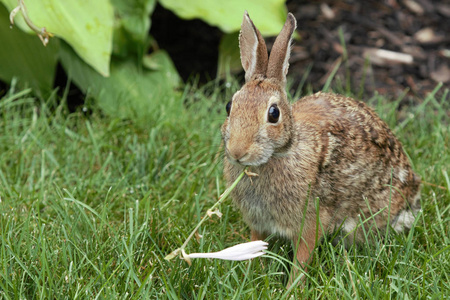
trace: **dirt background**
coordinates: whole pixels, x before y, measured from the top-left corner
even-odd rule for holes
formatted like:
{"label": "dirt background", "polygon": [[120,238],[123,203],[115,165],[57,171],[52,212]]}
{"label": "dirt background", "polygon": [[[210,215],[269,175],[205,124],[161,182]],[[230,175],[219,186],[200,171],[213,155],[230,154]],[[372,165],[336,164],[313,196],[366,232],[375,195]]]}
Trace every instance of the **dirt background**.
{"label": "dirt background", "polygon": [[[287,1],[288,10],[294,14],[298,22],[298,32],[302,38],[294,43],[291,56],[289,74],[294,80],[294,90],[304,80],[303,88],[309,87],[316,91],[321,89],[336,66],[341,64],[336,74],[342,78],[350,78],[351,90],[361,97],[369,97],[376,92],[390,99],[396,99],[406,92],[402,104],[415,105],[420,101],[441,82],[445,85],[437,94],[443,96],[445,87],[450,88],[450,1],[412,0],[358,1],[298,1]],[[161,48],[168,50],[182,76],[186,80],[194,74],[200,74],[200,80],[207,81],[216,75],[217,49],[222,33],[217,28],[211,27],[199,20],[184,21],[179,19],[172,13],[158,5],[152,17],[153,24],[151,32]],[[270,51],[274,38],[266,39]]]}
{"label": "dirt background", "polygon": [[[308,80],[315,89],[321,88],[337,63],[341,63],[338,74],[345,78],[346,72],[350,74],[352,89],[355,94],[363,85],[365,95],[372,95],[375,91],[391,98],[397,98],[408,89],[406,99],[412,100],[425,97],[440,81],[450,88],[450,1],[410,0],[388,1],[319,1],[315,2],[291,1],[287,4],[288,8],[297,18],[302,39],[294,45],[290,72],[299,78],[311,64],[312,66]],[[380,49],[387,50],[391,52],[380,51]]]}
{"label": "dirt background", "polygon": [[[402,96],[400,108],[404,105],[418,105],[441,81],[444,85],[437,93],[437,99],[450,100],[450,93],[445,93],[445,88],[450,89],[450,0],[377,0],[315,1],[289,0],[286,3],[288,10],[294,14],[298,23],[299,40],[294,41],[290,62],[289,75],[294,81],[292,92],[300,86],[305,90],[320,91],[335,68],[339,65],[336,76],[344,80],[349,79],[350,89],[358,98],[366,98],[378,93],[389,99],[397,99]],[[200,20],[182,20],[158,4],[152,15],[152,26],[150,32],[157,42],[157,46],[168,51],[185,83],[195,77],[200,83],[215,79],[217,68],[219,42],[223,34],[218,28],[212,27]],[[70,110],[75,110],[85,102],[85,96],[73,83],[69,89],[67,103]],[[54,85],[64,92],[67,82],[67,76],[59,64]],[[0,96],[8,90],[7,84],[0,82]],[[275,38],[267,38],[269,51]]]}

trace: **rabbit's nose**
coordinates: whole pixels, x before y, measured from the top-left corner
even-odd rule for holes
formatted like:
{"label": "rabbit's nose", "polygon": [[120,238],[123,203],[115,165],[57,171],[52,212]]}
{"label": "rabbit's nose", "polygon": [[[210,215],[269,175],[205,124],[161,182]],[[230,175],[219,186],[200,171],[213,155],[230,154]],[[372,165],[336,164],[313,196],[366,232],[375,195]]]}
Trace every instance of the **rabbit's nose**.
{"label": "rabbit's nose", "polygon": [[226,150],[231,159],[235,160],[236,162],[241,163],[247,155],[248,153],[248,148],[241,144],[237,144],[239,145],[228,146],[227,145]]}

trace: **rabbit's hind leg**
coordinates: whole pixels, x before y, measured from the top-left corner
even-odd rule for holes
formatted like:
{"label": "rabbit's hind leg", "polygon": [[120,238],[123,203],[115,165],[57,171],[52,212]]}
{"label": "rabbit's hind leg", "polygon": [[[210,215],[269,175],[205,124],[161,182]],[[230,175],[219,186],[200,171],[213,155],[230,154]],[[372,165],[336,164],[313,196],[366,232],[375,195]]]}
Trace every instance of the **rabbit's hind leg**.
{"label": "rabbit's hind leg", "polygon": [[[311,262],[311,257],[317,242],[322,238],[322,232],[319,228],[314,230],[310,230],[306,233],[304,232],[301,237],[297,237],[293,239],[294,255],[293,264],[287,286],[288,288],[292,285],[299,275],[301,270],[302,269],[306,274],[307,270],[307,264]],[[300,285],[303,284],[305,278],[304,276],[299,282]]]}

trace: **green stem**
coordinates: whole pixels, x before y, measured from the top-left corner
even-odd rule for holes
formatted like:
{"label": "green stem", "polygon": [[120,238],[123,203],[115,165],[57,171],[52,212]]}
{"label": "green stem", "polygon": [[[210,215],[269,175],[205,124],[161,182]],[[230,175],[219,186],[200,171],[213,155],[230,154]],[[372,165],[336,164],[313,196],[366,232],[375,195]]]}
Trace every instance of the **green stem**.
{"label": "green stem", "polygon": [[26,6],[23,0],[18,0],[18,7],[12,10],[10,16],[10,20],[11,24],[14,24],[14,18],[18,12],[20,10],[24,19],[24,20],[29,27],[31,29],[36,33],[41,40],[45,47],[47,45],[50,37],[53,37],[53,33],[47,32],[45,27],[40,28],[33,23],[29,17],[28,14]]}
{"label": "green stem", "polygon": [[[217,202],[208,210],[212,211],[218,206],[228,197],[231,192],[237,185],[243,177],[245,175],[246,167],[240,174],[230,187],[227,188],[224,192],[219,198]],[[197,225],[194,229],[180,248],[180,249],[184,249],[188,243],[192,238],[203,223],[208,219],[209,219],[209,215],[205,213],[205,215]]]}
{"label": "green stem", "polygon": [[[183,257],[185,256],[184,249],[203,223],[210,217],[207,212],[205,215],[190,234],[186,240],[181,247],[175,250],[165,257],[166,260],[170,260],[177,256],[181,253]],[[218,206],[228,197],[231,192],[237,185],[243,177],[244,176],[247,169],[247,166],[240,174],[230,187],[227,188],[221,195],[218,200],[208,211],[212,211]],[[187,259],[188,263],[190,263],[189,259],[188,261]]]}

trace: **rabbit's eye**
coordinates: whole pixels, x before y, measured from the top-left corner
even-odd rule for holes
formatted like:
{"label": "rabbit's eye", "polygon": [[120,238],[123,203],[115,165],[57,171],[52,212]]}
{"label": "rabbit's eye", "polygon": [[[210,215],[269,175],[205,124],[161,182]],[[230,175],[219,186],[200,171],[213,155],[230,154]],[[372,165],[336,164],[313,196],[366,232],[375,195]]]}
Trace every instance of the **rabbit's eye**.
{"label": "rabbit's eye", "polygon": [[269,108],[268,113],[268,121],[271,123],[277,123],[279,119],[280,113],[280,112],[276,104],[274,104]]}
{"label": "rabbit's eye", "polygon": [[230,100],[226,105],[226,110],[228,117],[230,115],[231,105],[232,105]]}

